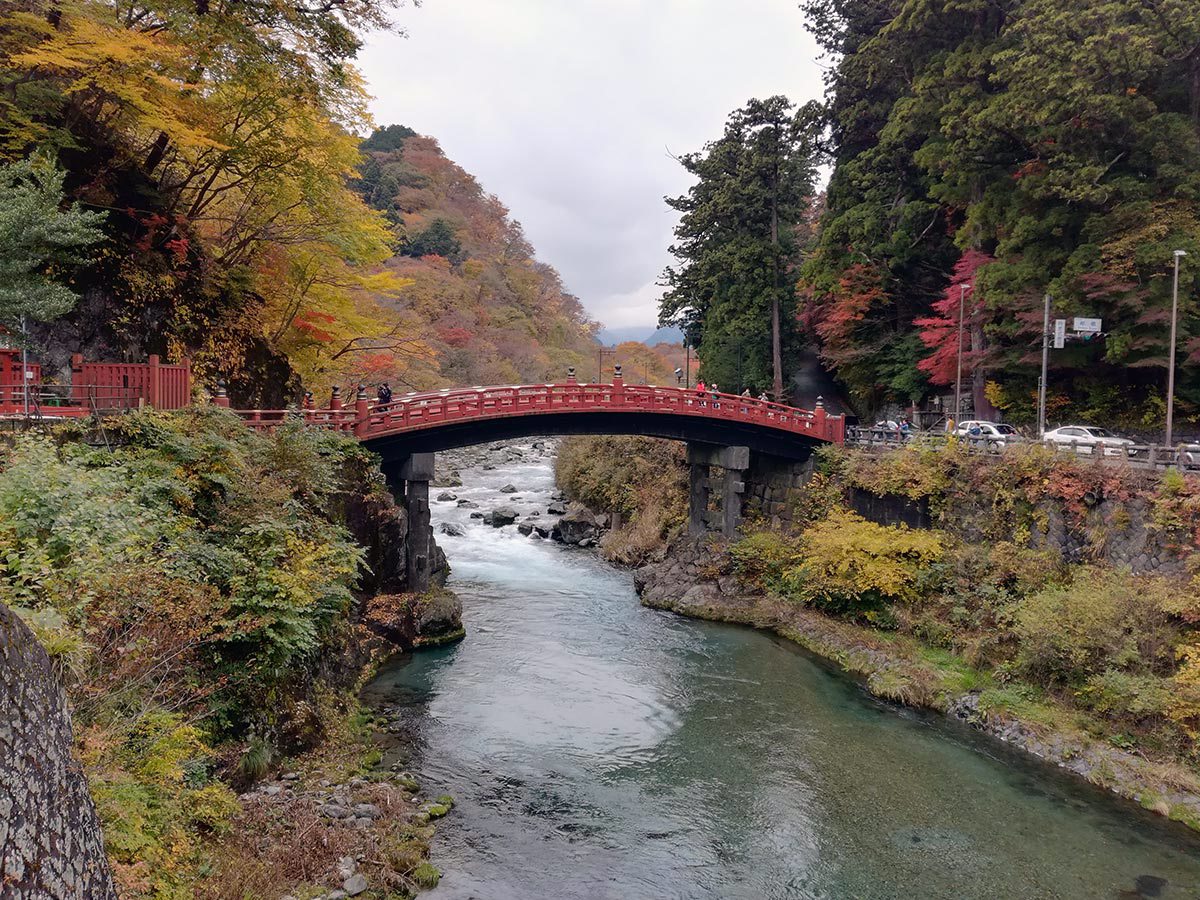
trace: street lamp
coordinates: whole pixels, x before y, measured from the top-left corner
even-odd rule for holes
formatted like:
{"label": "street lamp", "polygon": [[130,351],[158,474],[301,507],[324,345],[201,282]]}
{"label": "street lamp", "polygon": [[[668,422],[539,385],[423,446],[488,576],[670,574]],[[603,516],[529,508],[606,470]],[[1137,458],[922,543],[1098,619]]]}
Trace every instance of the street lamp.
{"label": "street lamp", "polygon": [[1174,272],[1170,336],[1165,441],[1165,446],[1170,447],[1173,443],[1173,410],[1175,375],[1177,326],[1180,259],[1188,254],[1182,250],[1175,250],[1173,254],[1174,258]]}
{"label": "street lamp", "polygon": [[956,428],[961,423],[961,392],[962,370],[963,344],[964,305],[965,297],[965,291],[972,286],[965,282],[960,285],[957,360],[957,364],[954,419]]}

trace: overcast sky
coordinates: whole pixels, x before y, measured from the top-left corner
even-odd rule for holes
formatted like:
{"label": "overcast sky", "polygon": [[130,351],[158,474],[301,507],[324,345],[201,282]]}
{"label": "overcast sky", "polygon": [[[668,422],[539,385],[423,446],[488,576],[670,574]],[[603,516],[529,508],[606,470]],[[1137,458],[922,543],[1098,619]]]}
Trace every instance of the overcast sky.
{"label": "overcast sky", "polygon": [[372,34],[360,57],[378,125],[401,123],[438,139],[445,152],[504,202],[524,227],[540,259],[554,266],[593,316],[610,327],[655,324],[661,289],[654,285],[667,262],[675,216],[662,199],[687,190],[689,177],[669,155],[695,150],[720,134],[727,114],[750,98],[784,94],[798,102],[820,97],[822,86],[816,46],[806,31],[797,0],[461,0],[425,0],[421,8],[404,7],[397,17],[409,35]]}

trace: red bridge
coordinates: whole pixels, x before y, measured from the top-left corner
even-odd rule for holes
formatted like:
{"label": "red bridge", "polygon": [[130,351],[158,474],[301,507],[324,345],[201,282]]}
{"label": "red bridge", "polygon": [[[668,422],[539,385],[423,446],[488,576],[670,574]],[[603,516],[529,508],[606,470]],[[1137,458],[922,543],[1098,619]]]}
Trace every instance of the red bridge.
{"label": "red bridge", "polygon": [[[294,415],[311,425],[351,433],[384,456],[430,452],[498,440],[554,434],[637,434],[728,446],[743,445],[781,457],[806,458],[816,444],[844,442],[845,417],[828,415],[819,401],[813,412],[742,396],[680,388],[626,385],[618,374],[612,384],[580,384],[572,380],[559,384],[482,387],[411,393],[380,404],[361,390],[353,403],[345,406],[336,388],[327,408],[317,408],[309,395],[302,410],[241,410],[237,412],[253,429],[272,430]],[[228,400],[219,395],[216,402],[228,406]]]}

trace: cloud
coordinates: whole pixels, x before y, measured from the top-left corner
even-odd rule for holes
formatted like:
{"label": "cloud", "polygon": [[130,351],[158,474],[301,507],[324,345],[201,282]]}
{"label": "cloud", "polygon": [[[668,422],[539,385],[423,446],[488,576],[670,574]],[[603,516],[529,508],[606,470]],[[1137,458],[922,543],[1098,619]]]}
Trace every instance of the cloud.
{"label": "cloud", "polygon": [[401,123],[438,138],[447,154],[496,194],[522,223],[540,258],[557,268],[594,317],[609,325],[653,324],[657,317],[655,281],[666,264],[675,216],[662,199],[686,191],[689,177],[670,156],[694,150],[720,134],[726,115],[750,98],[782,93],[799,102],[820,96],[822,88],[816,49],[794,0],[572,0],[427,0],[420,9],[403,8],[399,15],[409,37],[381,33],[370,36],[359,61],[375,99],[372,109],[380,124]]}

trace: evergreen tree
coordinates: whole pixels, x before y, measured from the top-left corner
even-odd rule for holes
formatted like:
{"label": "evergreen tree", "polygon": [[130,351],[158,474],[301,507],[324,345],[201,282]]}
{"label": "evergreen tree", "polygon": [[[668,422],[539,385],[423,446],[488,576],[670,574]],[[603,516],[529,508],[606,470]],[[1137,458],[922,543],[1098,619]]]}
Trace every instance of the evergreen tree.
{"label": "evergreen tree", "polygon": [[784,363],[797,343],[795,284],[798,249],[797,231],[813,201],[814,153],[805,111],[798,115],[793,104],[780,95],[766,100],[753,100],[730,116],[721,138],[679,160],[698,181],[684,196],[666,200],[681,215],[671,252],[680,263],[663,274],[668,289],[660,303],[660,322],[680,326],[701,359],[703,376],[728,388],[770,389],[782,396]]}
{"label": "evergreen tree", "polygon": [[104,214],[84,211],[75,204],[64,207],[63,185],[65,173],[43,157],[32,157],[0,167],[0,321],[15,331],[23,318],[41,321],[51,320],[71,310],[77,301],[77,295],[59,280],[55,266],[81,262],[80,251],[101,239],[102,233],[98,227],[104,218]]}

